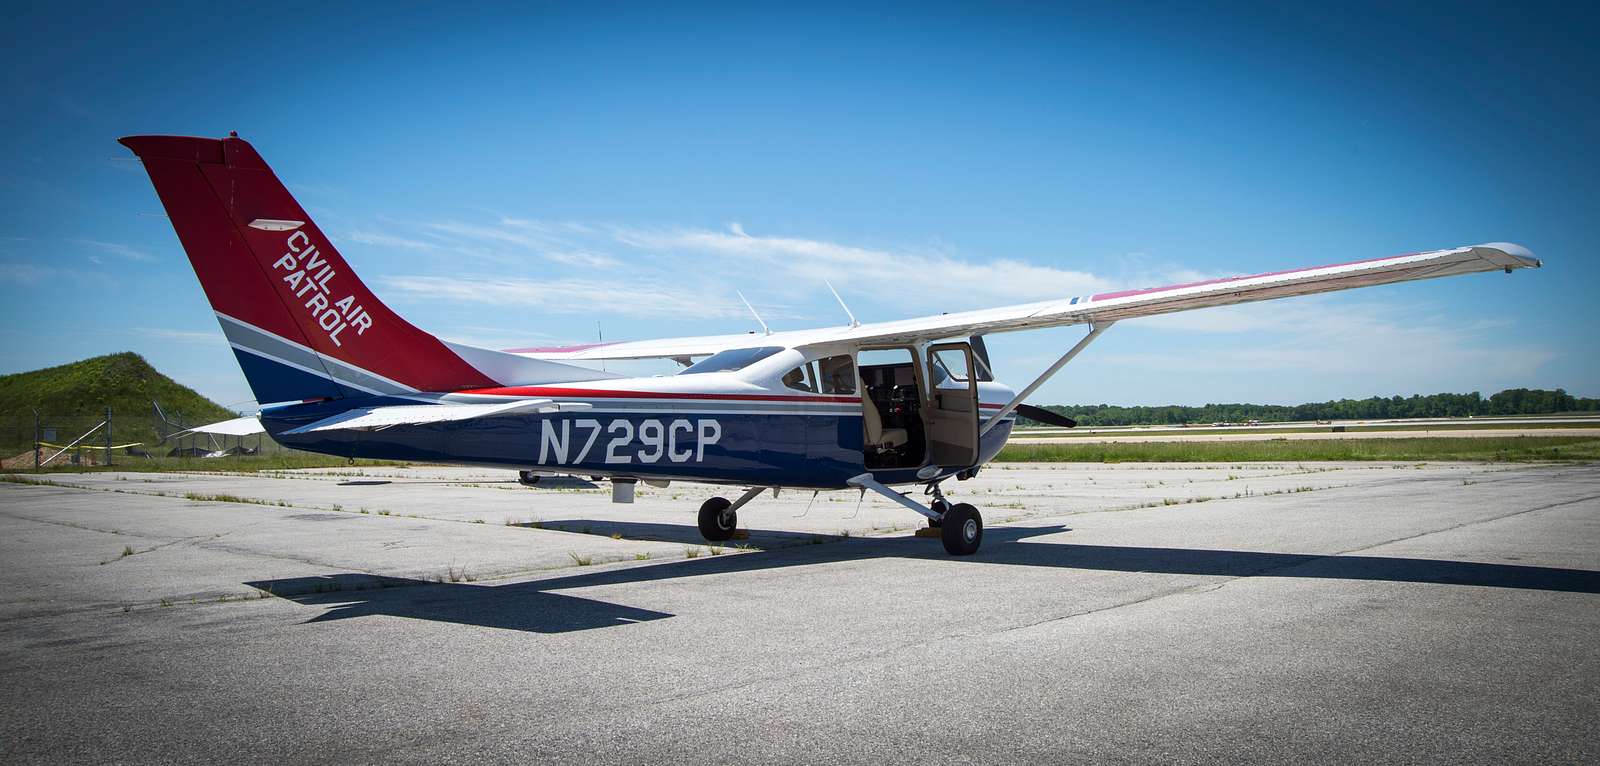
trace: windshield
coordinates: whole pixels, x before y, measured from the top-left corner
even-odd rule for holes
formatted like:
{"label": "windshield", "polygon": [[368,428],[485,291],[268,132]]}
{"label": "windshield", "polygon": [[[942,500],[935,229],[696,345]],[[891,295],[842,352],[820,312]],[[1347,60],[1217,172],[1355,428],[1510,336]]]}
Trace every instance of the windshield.
{"label": "windshield", "polygon": [[758,347],[726,350],[713,355],[683,370],[679,374],[690,374],[737,371],[784,350],[784,347]]}

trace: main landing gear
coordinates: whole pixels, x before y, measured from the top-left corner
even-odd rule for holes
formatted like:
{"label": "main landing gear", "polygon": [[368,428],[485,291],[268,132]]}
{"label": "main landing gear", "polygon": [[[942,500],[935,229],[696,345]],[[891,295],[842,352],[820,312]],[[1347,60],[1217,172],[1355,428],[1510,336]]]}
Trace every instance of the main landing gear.
{"label": "main landing gear", "polygon": [[936,482],[930,485],[926,493],[933,498],[926,508],[902,494],[893,490],[879,482],[868,473],[849,479],[846,483],[851,486],[872,490],[928,518],[930,527],[940,529],[942,542],[947,552],[952,555],[970,555],[978,550],[982,543],[983,524],[981,515],[974,506],[964,503],[951,504],[944,497]]}
{"label": "main landing gear", "polygon": [[[975,553],[981,545],[983,533],[983,521],[980,513],[974,506],[964,503],[951,504],[943,495],[936,483],[930,484],[926,492],[932,499],[927,508],[873,479],[871,474],[862,474],[847,481],[847,485],[864,489],[870,489],[928,518],[930,527],[939,529],[944,548],[950,555],[969,555]],[[698,527],[703,537],[710,542],[722,542],[733,538],[737,529],[737,510],[752,500],[767,488],[754,486],[733,502],[723,497],[713,497],[704,502],[699,510]]]}

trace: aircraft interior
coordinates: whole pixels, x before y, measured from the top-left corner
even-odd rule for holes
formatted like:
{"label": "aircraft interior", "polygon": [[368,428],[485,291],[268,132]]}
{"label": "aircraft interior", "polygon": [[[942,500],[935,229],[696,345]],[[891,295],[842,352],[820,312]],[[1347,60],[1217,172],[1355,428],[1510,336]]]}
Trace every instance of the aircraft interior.
{"label": "aircraft interior", "polygon": [[921,406],[922,399],[914,363],[907,354],[907,361],[860,366],[860,376],[864,386],[863,409],[865,428],[865,467],[869,469],[916,467],[924,462],[926,443]]}

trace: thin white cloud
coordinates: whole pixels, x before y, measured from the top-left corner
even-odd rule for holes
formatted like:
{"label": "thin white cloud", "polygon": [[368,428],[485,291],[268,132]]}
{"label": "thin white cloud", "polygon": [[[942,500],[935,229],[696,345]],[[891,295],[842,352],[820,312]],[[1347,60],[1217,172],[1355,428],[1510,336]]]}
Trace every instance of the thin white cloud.
{"label": "thin white cloud", "polygon": [[381,282],[389,290],[426,300],[481,304],[533,307],[553,313],[587,314],[608,313],[637,318],[680,317],[713,318],[742,316],[743,306],[724,299],[709,298],[703,291],[690,288],[647,285],[630,286],[608,281],[581,279],[537,279],[471,276],[417,276],[382,277]]}
{"label": "thin white cloud", "polygon": [[543,254],[546,259],[556,263],[588,269],[602,269],[607,270],[619,268],[622,262],[610,256],[584,251],[570,251],[568,252],[551,252]]}
{"label": "thin white cloud", "polygon": [[618,242],[640,249],[675,254],[695,254],[720,257],[744,271],[756,264],[769,279],[802,280],[819,285],[826,278],[842,290],[871,293],[877,301],[924,306],[951,305],[967,308],[1067,297],[1111,289],[1113,282],[1089,272],[1044,266],[1007,258],[978,262],[942,255],[896,252],[804,238],[750,235],[739,223],[732,223],[725,232],[702,229],[648,229],[612,226],[609,231]]}
{"label": "thin white cloud", "polygon": [[71,239],[67,241],[97,249],[105,253],[129,260],[148,262],[156,260],[155,257],[139,249],[124,244],[87,239]]}
{"label": "thin white cloud", "polygon": [[562,242],[545,235],[542,231],[528,227],[512,227],[447,221],[441,222],[424,223],[424,227],[435,232],[469,240],[507,245],[530,250],[540,250],[553,246],[561,246]]}
{"label": "thin white cloud", "polygon": [[379,232],[357,229],[346,235],[345,239],[356,243],[381,247],[406,249],[411,250],[438,250],[441,246],[435,243]]}
{"label": "thin white cloud", "polygon": [[56,270],[46,267],[41,267],[25,263],[6,263],[0,265],[0,280],[26,285],[35,285],[53,279],[57,274]]}
{"label": "thin white cloud", "polygon": [[163,328],[133,327],[127,330],[137,335],[178,343],[205,345],[226,345],[226,340],[220,331],[192,331]]}

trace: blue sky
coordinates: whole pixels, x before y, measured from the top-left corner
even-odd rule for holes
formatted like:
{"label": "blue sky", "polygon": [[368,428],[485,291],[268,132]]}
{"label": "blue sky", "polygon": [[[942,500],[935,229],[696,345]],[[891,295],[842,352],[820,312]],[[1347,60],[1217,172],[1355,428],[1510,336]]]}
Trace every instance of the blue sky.
{"label": "blue sky", "polygon": [[[1317,8],[993,5],[663,7],[575,4],[514,10],[463,4],[332,8],[172,3],[14,9],[0,31],[6,109],[0,112],[0,372],[19,371],[130,348],[215,400],[244,407],[250,396],[146,177],[114,139],[132,133],[239,134],[253,142],[373,289],[415,323],[445,337],[500,347],[591,340],[643,338],[753,329],[734,291],[742,290],[777,330],[844,322],[822,279],[831,279],[864,322],[1506,239],[1530,247],[1547,266],[1120,323],[1035,397],[1038,403],[1296,402],[1344,397],[1545,386],[1600,396],[1600,260],[1596,12],[1525,4],[1451,5],[1449,12],[1358,3]],[[1024,384],[1082,332],[1072,327],[991,339],[1001,377]]]}

